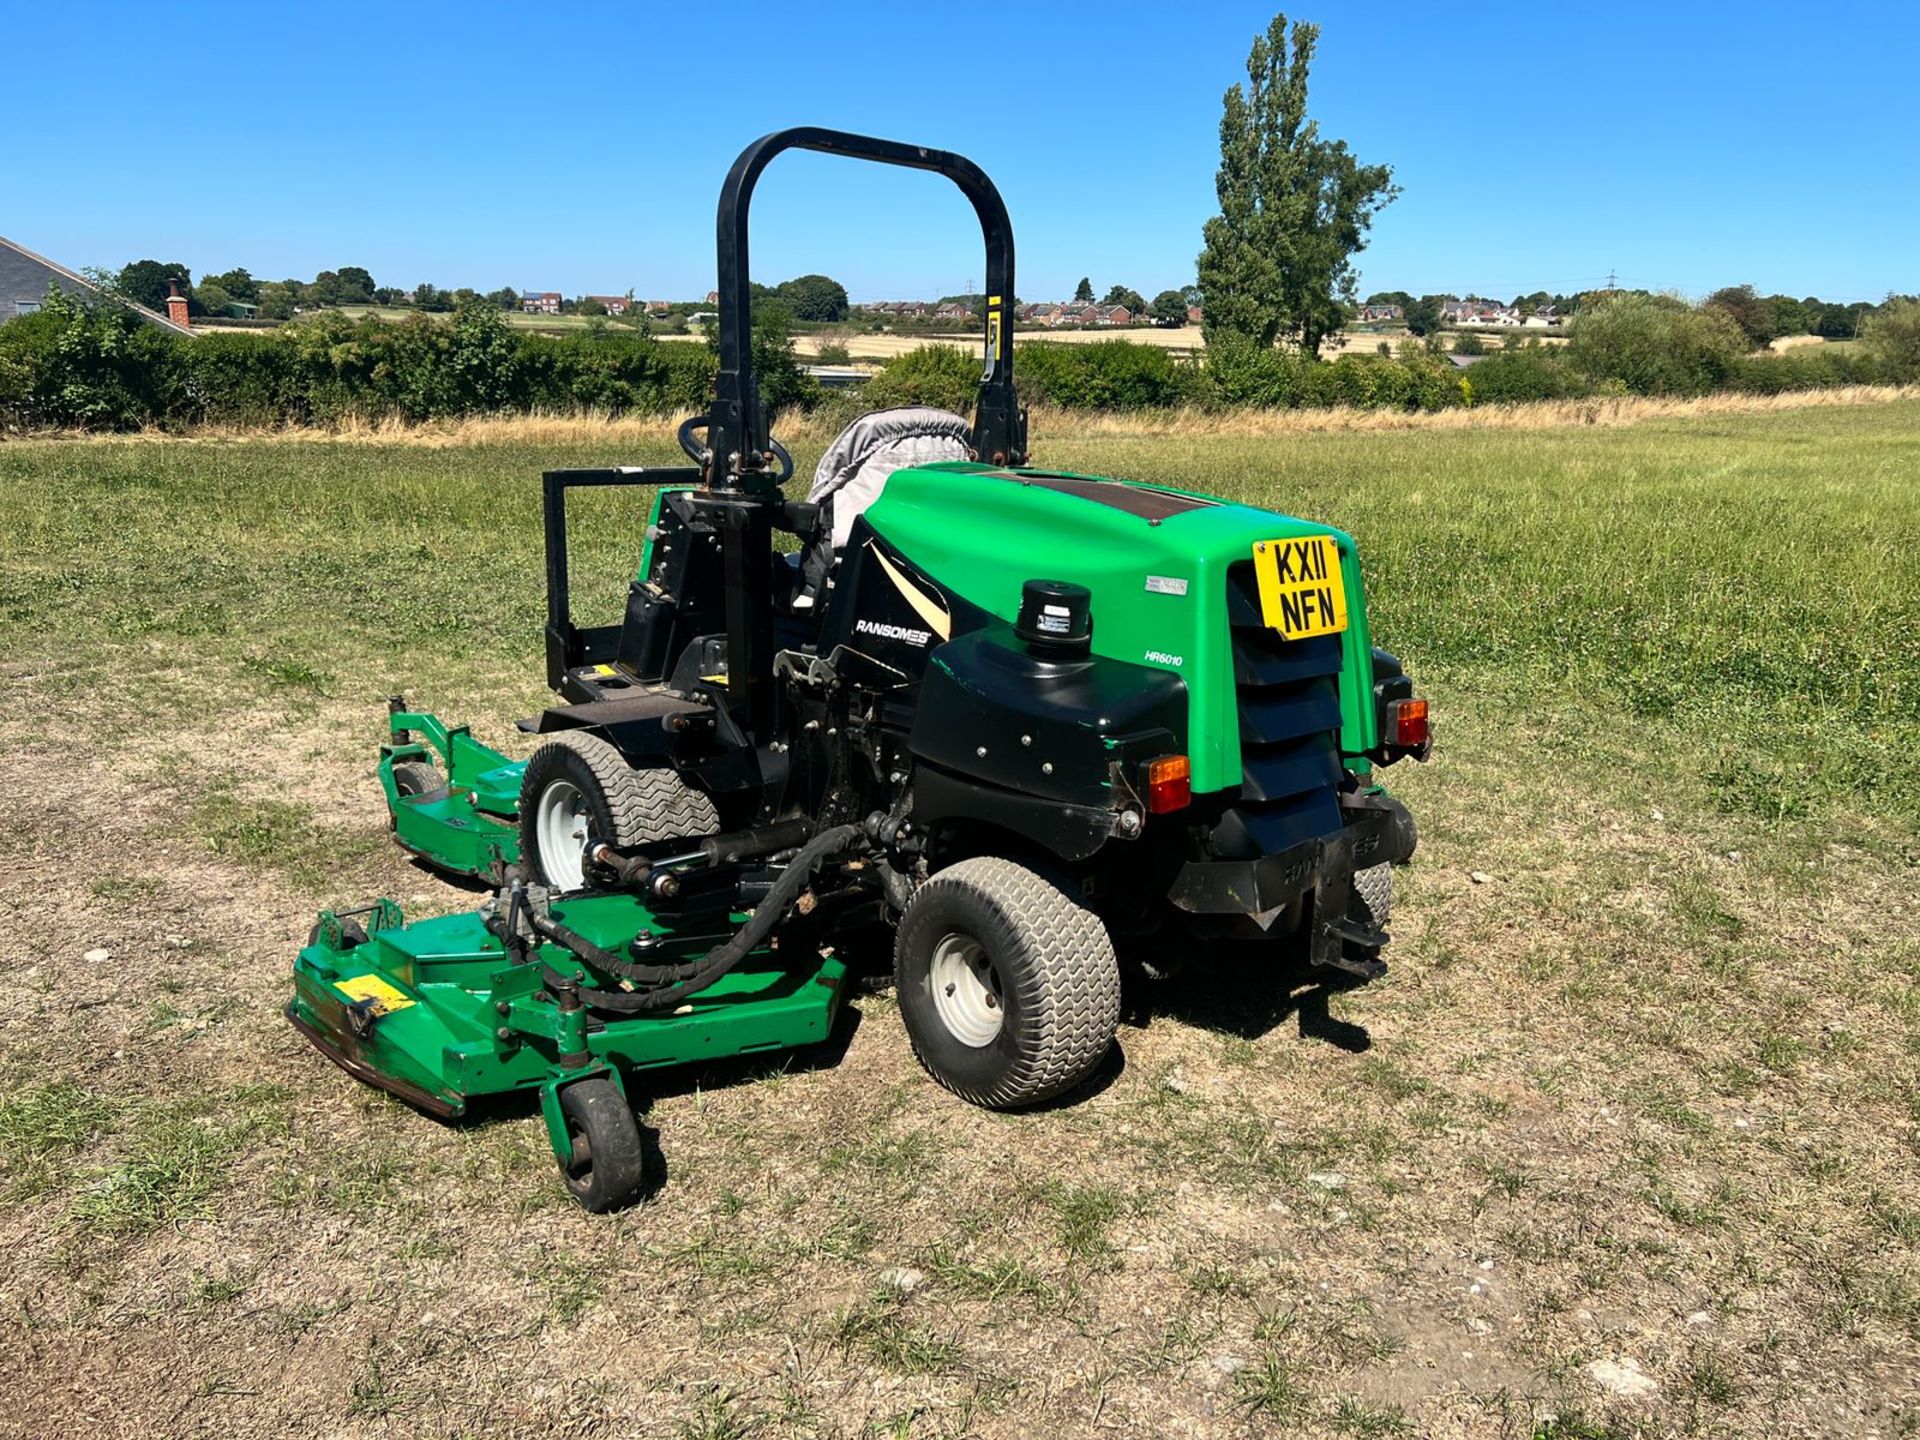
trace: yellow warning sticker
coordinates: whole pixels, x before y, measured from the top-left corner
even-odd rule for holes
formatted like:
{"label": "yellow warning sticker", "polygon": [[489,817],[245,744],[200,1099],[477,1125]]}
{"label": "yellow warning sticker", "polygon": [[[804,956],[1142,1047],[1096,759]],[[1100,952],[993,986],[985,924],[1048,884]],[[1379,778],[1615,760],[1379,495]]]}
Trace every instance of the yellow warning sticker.
{"label": "yellow warning sticker", "polygon": [[415,1004],[414,1000],[378,976],[369,974],[337,981],[335,988],[355,1001],[371,1000],[373,1014],[385,1015]]}
{"label": "yellow warning sticker", "polygon": [[1002,296],[994,295],[987,298],[987,338],[986,349],[988,362],[996,362],[1001,358],[1003,339],[1003,325]]}
{"label": "yellow warning sticker", "polygon": [[594,674],[605,677],[611,676],[615,674],[615,670],[613,666],[609,664],[598,664],[592,667]]}

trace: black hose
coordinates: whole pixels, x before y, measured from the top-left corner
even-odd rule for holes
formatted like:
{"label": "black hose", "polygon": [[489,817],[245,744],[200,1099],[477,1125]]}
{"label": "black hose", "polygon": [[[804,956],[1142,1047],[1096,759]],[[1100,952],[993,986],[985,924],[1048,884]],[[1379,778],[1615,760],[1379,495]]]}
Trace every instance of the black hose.
{"label": "black hose", "polygon": [[707,963],[704,959],[677,965],[649,965],[631,962],[597,945],[549,916],[531,912],[529,918],[534,930],[564,947],[577,958],[606,973],[641,984],[655,985],[683,980],[698,972]]}
{"label": "black hose", "polygon": [[[641,992],[627,992],[580,986],[581,1001],[594,1008],[624,1014],[645,1014],[672,1009],[727,975],[771,936],[824,860],[865,840],[862,826],[846,825],[824,831],[800,850],[735,936],[712,950],[703,960],[685,967],[645,967],[690,972],[674,983]],[[627,963],[549,920],[538,928],[550,935],[549,926],[580,942],[589,953],[582,953],[557,934],[551,937],[588,964],[618,974]],[[542,969],[549,983],[571,984],[549,968]],[[613,959],[616,966],[604,966],[601,957]]]}

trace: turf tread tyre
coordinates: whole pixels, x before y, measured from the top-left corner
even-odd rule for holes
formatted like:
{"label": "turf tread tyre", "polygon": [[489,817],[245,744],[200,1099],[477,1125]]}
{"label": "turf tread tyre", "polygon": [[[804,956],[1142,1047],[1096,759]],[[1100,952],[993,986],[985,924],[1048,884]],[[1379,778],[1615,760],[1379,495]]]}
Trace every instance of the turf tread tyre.
{"label": "turf tread tyre", "polygon": [[[1099,916],[1057,881],[1009,859],[977,856],[941,871],[920,887],[902,919],[896,943],[895,982],[913,1052],[934,1079],[970,1103],[997,1110],[1027,1106],[1056,1097],[1081,1082],[1111,1049],[1121,1007],[1120,973],[1112,940]],[[1006,1012],[1000,1036],[984,1048],[967,1047],[951,1034],[932,1006],[929,964],[935,945],[958,927],[984,945],[1002,981]]]}
{"label": "turf tread tyre", "polygon": [[1354,917],[1376,929],[1383,929],[1389,920],[1392,907],[1393,883],[1392,866],[1386,862],[1355,871],[1352,882],[1352,912]]}
{"label": "turf tread tyre", "polygon": [[668,768],[635,769],[608,740],[584,731],[566,731],[553,736],[529,759],[520,800],[522,851],[531,869],[544,880],[534,819],[540,794],[553,778],[591,782],[581,789],[590,791],[602,840],[620,849],[672,838],[699,838],[718,832],[719,820],[711,798]]}
{"label": "turf tread tyre", "polygon": [[646,1181],[646,1151],[634,1113],[620,1091],[607,1079],[595,1077],[565,1086],[560,1092],[560,1107],[575,1145],[573,1162],[561,1165],[566,1184],[577,1201],[591,1213],[607,1213],[639,1195]]}
{"label": "turf tread tyre", "polygon": [[435,766],[428,762],[420,761],[403,761],[392,765],[392,774],[396,790],[403,797],[411,798],[433,795],[437,792],[444,792],[449,788]]}

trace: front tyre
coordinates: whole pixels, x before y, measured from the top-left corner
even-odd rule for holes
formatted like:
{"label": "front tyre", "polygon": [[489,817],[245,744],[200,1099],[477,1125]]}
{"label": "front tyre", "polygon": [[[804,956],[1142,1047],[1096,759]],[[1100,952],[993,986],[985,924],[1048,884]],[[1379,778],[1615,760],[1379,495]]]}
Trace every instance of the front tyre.
{"label": "front tyre", "polygon": [[937,1081],[970,1103],[1002,1110],[1054,1098],[1084,1080],[1112,1045],[1120,1009],[1120,975],[1111,937],[1096,914],[1055,881],[1007,859],[979,856],[941,871],[919,888],[901,920],[894,953],[897,996],[914,1054]]}

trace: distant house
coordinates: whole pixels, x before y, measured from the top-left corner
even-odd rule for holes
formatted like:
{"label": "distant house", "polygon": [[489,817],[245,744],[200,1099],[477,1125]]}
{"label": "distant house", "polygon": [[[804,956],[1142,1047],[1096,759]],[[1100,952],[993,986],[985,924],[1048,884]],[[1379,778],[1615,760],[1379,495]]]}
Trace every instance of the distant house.
{"label": "distant house", "polygon": [[665,300],[650,300],[645,302],[644,309],[645,313],[651,316],[662,316],[668,314],[672,307],[672,302]]}
{"label": "distant house", "polygon": [[958,302],[948,302],[937,307],[934,313],[935,318],[953,320],[969,320],[975,317],[971,306]]}
{"label": "distant house", "polygon": [[630,309],[633,302],[626,296],[587,296],[588,300],[599,303],[610,316],[624,315]]}
{"label": "distant house", "polygon": [[705,303],[711,306],[719,304],[719,293],[715,290],[710,290],[705,297]]}
{"label": "distant house", "polygon": [[1522,324],[1521,317],[1516,309],[1489,301],[1476,299],[1464,301],[1449,301],[1442,304],[1441,311],[1443,322],[1459,325],[1507,326]]}
{"label": "distant house", "polygon": [[561,313],[562,295],[558,292],[525,292],[520,299],[523,313],[555,315]]}
{"label": "distant house", "polygon": [[1186,311],[1188,322],[1195,325],[1203,323],[1203,308],[1198,305],[1189,305]]}
{"label": "distant house", "polygon": [[1097,324],[1124,325],[1131,323],[1132,317],[1130,310],[1126,306],[1116,305],[1109,307],[1099,307]]}
{"label": "distant house", "polygon": [[1404,318],[1402,307],[1396,304],[1362,305],[1356,317],[1362,322],[1399,322]]}
{"label": "distant house", "polygon": [[169,316],[103,291],[81,275],[0,236],[0,324],[17,316],[38,312],[52,287],[68,295],[113,300],[145,321],[183,335],[192,334],[187,321],[187,301],[177,296],[169,305]]}

